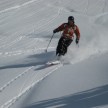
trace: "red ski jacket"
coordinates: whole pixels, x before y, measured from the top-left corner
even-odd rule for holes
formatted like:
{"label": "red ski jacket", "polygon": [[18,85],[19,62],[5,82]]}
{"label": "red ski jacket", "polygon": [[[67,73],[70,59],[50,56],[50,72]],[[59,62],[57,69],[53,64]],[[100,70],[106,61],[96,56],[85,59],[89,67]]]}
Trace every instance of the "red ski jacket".
{"label": "red ski jacket", "polygon": [[62,37],[66,37],[72,39],[74,38],[74,32],[75,34],[77,39],[80,39],[80,32],[78,26],[74,24],[73,26],[68,24],[69,23],[63,23],[63,24],[59,26],[59,27],[55,29],[57,31],[55,32],[63,31],[62,36]]}

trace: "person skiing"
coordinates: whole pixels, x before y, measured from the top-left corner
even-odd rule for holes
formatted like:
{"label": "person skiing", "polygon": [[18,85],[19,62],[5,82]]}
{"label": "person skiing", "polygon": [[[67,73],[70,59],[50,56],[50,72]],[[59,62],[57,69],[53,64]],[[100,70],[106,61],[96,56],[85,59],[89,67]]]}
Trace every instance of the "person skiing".
{"label": "person skiing", "polygon": [[76,40],[75,41],[77,45],[79,42],[80,37],[80,33],[79,29],[77,25],[75,25],[74,17],[73,16],[69,16],[68,18],[68,22],[66,23],[64,23],[55,29],[54,28],[53,33],[56,33],[62,31],[62,33],[61,37],[58,42],[58,44],[56,50],[56,55],[58,56],[65,55],[67,53],[67,49],[72,42],[74,37],[74,33],[76,36]]}

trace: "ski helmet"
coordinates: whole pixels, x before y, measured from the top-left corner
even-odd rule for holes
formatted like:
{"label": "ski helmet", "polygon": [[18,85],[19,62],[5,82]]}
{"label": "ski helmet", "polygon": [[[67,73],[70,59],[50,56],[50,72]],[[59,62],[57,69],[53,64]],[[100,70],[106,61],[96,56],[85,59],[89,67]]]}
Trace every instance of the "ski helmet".
{"label": "ski helmet", "polygon": [[70,20],[74,21],[74,17],[73,16],[69,16],[68,19],[69,20]]}

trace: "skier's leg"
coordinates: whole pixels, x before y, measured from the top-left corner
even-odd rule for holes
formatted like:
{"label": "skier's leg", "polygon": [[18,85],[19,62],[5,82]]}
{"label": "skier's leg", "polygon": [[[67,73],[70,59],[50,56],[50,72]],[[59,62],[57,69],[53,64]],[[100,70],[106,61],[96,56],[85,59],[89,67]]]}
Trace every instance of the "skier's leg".
{"label": "skier's leg", "polygon": [[72,41],[72,39],[66,39],[63,45],[63,49],[64,49],[63,54],[64,56],[67,52],[67,50]]}
{"label": "skier's leg", "polygon": [[63,39],[62,36],[59,40],[56,50],[56,55],[60,55],[61,54],[62,44]]}

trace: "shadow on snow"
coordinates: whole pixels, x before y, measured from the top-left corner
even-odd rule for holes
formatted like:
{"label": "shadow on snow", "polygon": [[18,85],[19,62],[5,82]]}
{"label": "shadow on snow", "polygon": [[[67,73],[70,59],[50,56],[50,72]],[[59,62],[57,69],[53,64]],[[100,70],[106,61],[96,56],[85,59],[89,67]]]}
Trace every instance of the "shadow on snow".
{"label": "shadow on snow", "polygon": [[56,106],[56,108],[89,108],[99,106],[108,105],[108,85],[105,85],[103,86],[91,89],[86,91],[80,92],[75,94],[62,97],[53,99],[46,100],[34,103],[31,105],[23,108],[50,108],[54,107],[55,108],[54,106]]}
{"label": "shadow on snow", "polygon": [[[1,65],[0,70],[4,69],[15,68],[20,68],[34,66],[41,65],[40,68],[36,69],[37,70],[45,68],[45,63],[53,59],[55,54],[55,53],[56,52],[52,51],[50,52],[44,53],[46,52],[42,53],[28,56],[28,58],[27,58],[22,61],[22,60],[21,58],[21,63],[12,64],[10,65],[2,66]],[[20,63],[20,58],[19,61]]]}

